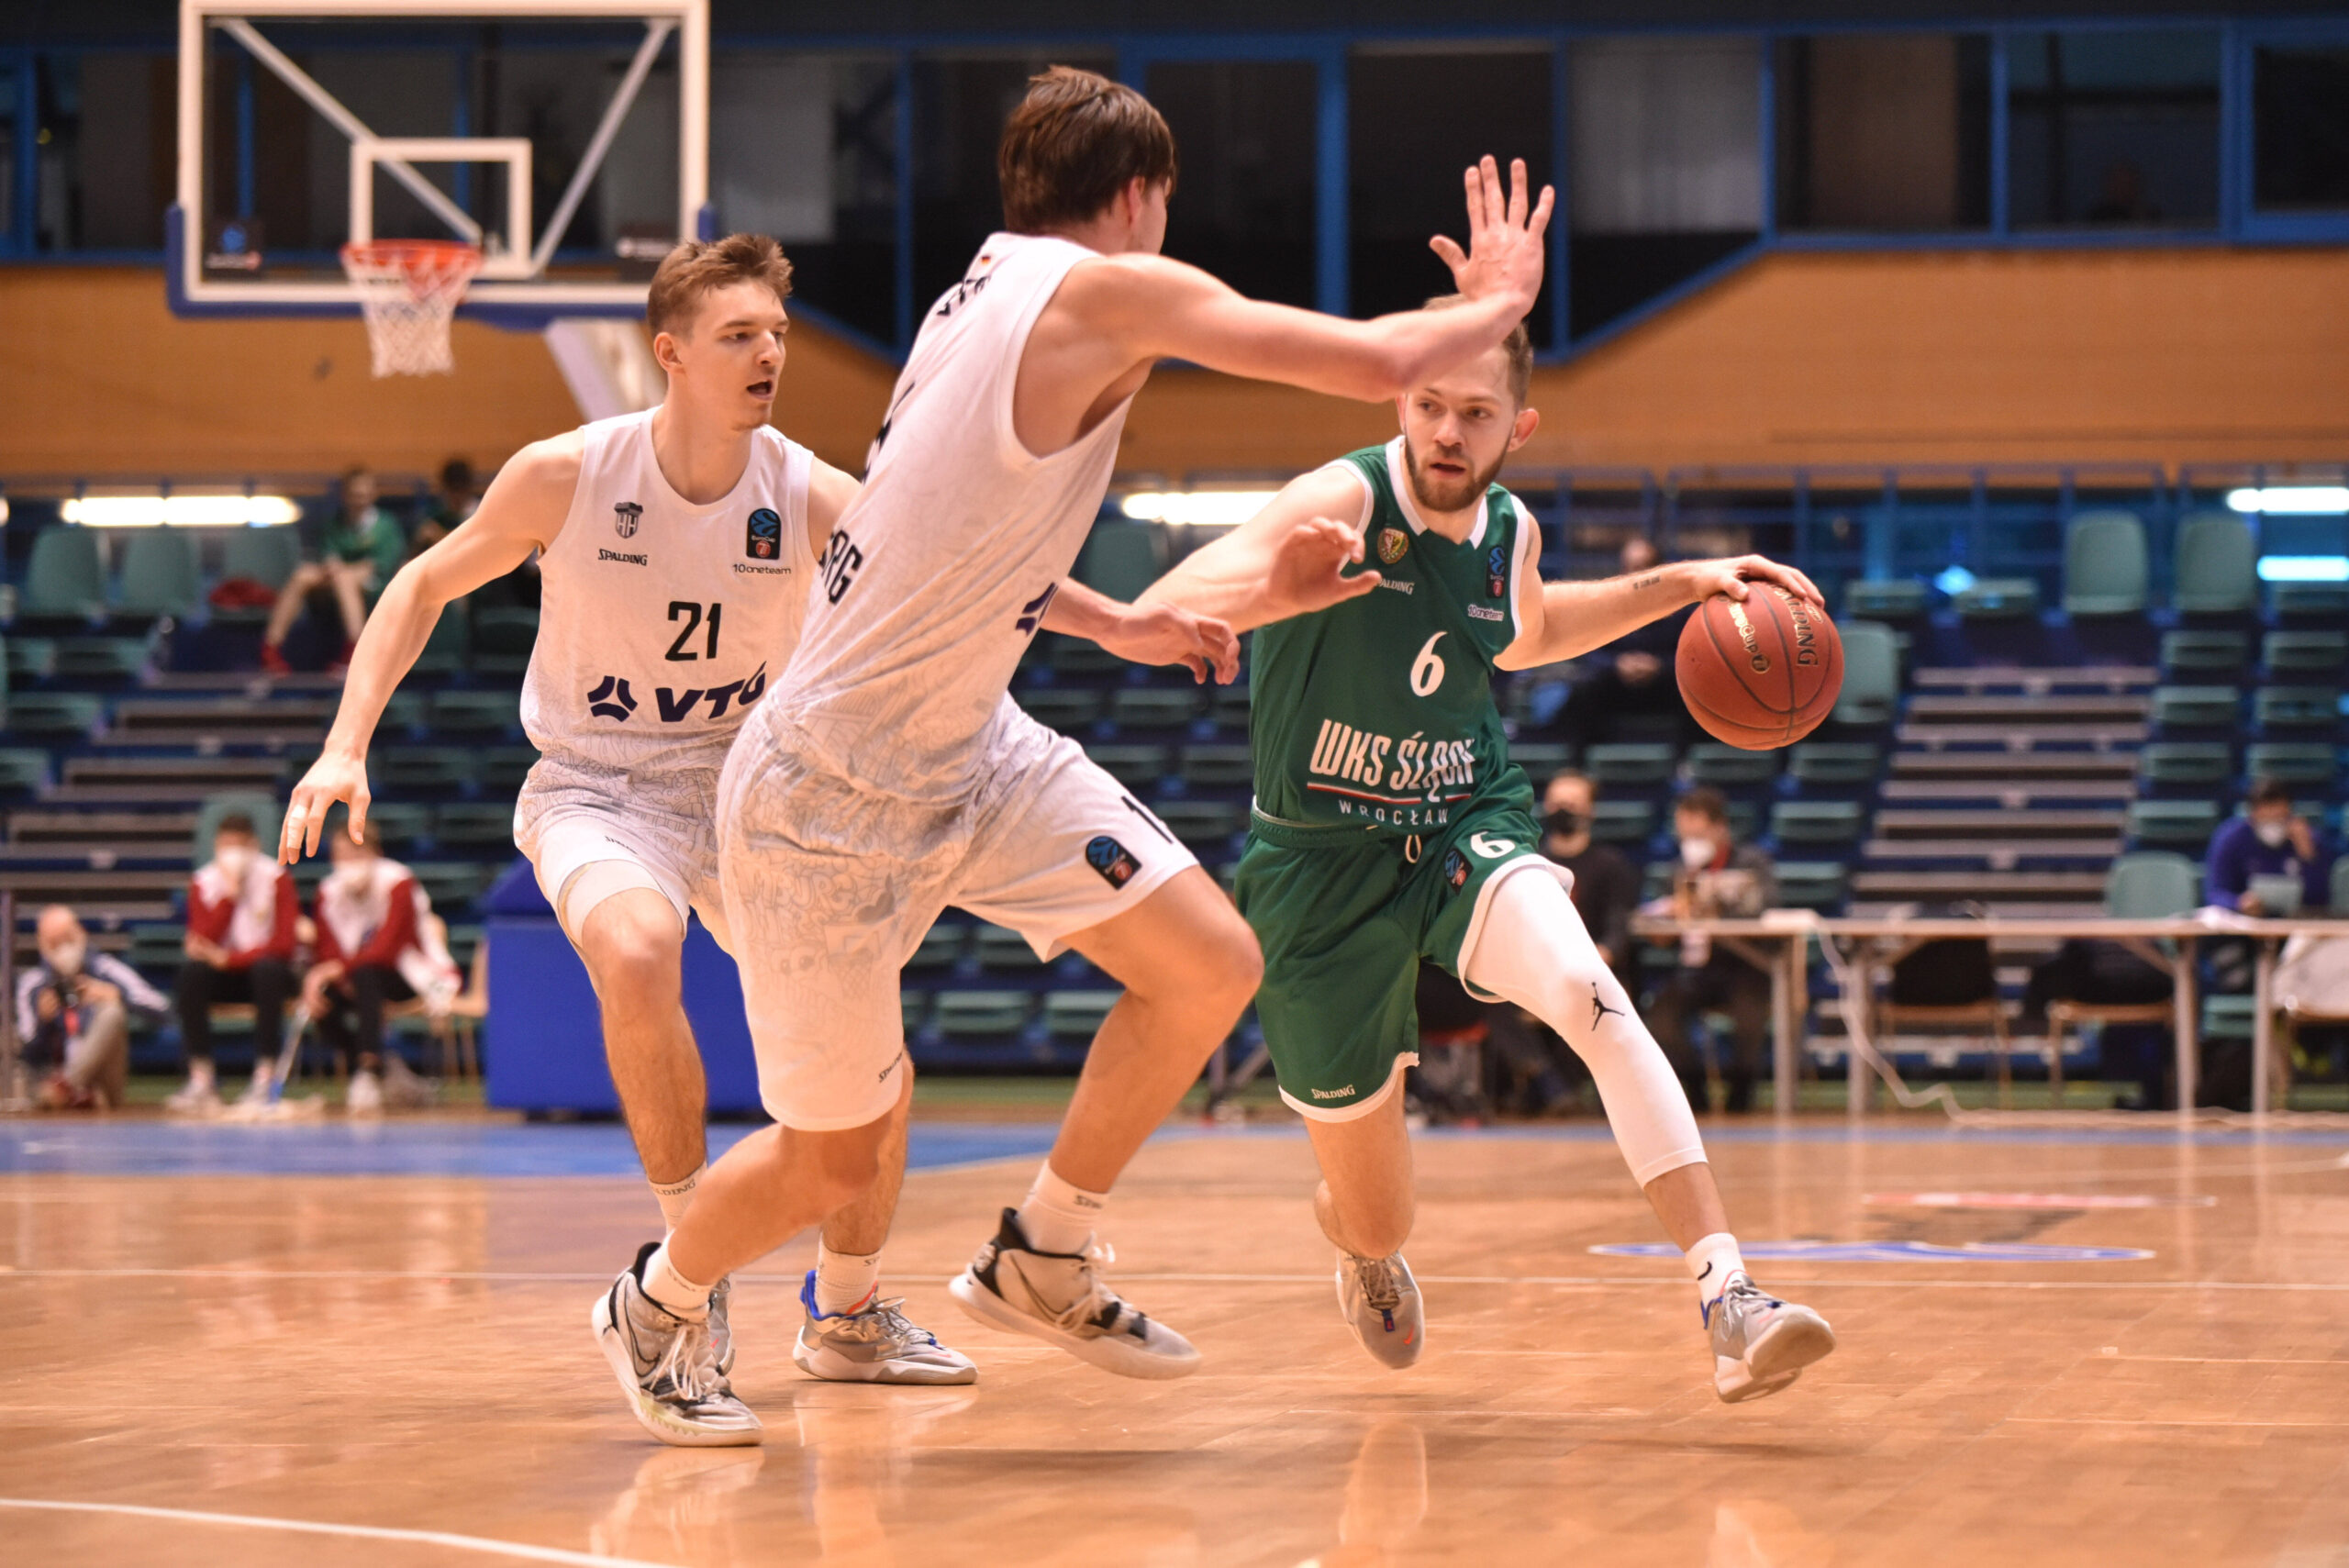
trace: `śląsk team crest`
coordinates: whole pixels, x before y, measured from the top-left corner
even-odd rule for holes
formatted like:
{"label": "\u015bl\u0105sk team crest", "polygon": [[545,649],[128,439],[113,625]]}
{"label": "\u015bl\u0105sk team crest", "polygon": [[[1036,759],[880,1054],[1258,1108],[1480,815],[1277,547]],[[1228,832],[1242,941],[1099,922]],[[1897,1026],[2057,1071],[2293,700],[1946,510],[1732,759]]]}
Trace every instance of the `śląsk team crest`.
{"label": "\u015bl\u0105sk team crest", "polygon": [[643,508],[640,504],[632,502],[620,502],[614,505],[614,522],[617,534],[623,539],[632,538],[637,531]]}
{"label": "\u015bl\u0105sk team crest", "polygon": [[1401,561],[1408,547],[1408,538],[1402,530],[1390,528],[1382,530],[1377,542],[1377,553],[1382,564],[1392,565]]}

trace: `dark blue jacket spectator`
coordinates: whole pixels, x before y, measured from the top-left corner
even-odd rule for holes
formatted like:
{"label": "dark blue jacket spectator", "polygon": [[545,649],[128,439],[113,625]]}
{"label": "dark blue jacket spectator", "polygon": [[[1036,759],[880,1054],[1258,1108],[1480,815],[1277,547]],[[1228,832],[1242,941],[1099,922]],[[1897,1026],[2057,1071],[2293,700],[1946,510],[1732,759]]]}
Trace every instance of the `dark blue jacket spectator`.
{"label": "dark blue jacket spectator", "polygon": [[2293,876],[2301,881],[2303,909],[2323,908],[2330,897],[2329,880],[2335,851],[2328,835],[2296,815],[2288,792],[2277,782],[2263,780],[2254,785],[2244,815],[2221,824],[2207,852],[2205,902],[2252,915],[2265,913],[2248,891],[2254,877]]}

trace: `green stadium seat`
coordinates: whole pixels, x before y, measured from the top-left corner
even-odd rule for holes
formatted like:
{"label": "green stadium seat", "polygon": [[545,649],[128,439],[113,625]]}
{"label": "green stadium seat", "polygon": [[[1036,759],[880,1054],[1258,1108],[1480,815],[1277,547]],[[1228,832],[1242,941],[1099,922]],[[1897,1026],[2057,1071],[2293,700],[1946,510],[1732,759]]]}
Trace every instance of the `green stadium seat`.
{"label": "green stadium seat", "polygon": [[2132,842],[2150,846],[2184,849],[2199,851],[2207,847],[2221,820],[2218,806],[2208,799],[2186,800],[2141,800],[2130,803],[2126,812],[2127,836]]}
{"label": "green stadium seat", "polygon": [[514,850],[513,828],[514,809],[509,802],[449,803],[432,812],[432,837],[442,851],[474,852],[496,851],[510,852]]}
{"label": "green stadium seat", "polygon": [[1859,742],[1802,742],[1794,748],[1789,770],[1797,781],[1808,786],[1851,786],[1873,784],[1882,767],[1882,752],[1876,745]]}
{"label": "green stadium seat", "polygon": [[1049,992],[1043,999],[1043,1016],[1045,1033],[1058,1040],[1092,1040],[1123,993],[1117,990],[1076,990]]}
{"label": "green stadium seat", "polygon": [[2252,779],[2270,778],[2288,784],[2317,786],[2329,789],[2337,776],[2338,758],[2334,747],[2321,742],[2259,742],[2245,749],[2245,774]]}
{"label": "green stadium seat", "polygon": [[1954,605],[1962,620],[2015,619],[2036,617],[2040,606],[2040,592],[2037,581],[2028,578],[1981,578],[1954,595]]}
{"label": "green stadium seat", "polygon": [[374,754],[370,767],[374,789],[406,794],[451,793],[462,789],[473,777],[473,754],[458,747],[405,747],[385,749]]}
{"label": "green stadium seat", "polygon": [[2239,678],[2249,660],[2248,638],[2241,631],[2185,629],[2164,632],[2160,645],[2160,668],[2165,676],[2176,674],[2210,680]]}
{"label": "green stadium seat", "polygon": [[2117,856],[2107,875],[2105,884],[2105,913],[2112,917],[2154,919],[2189,913],[2199,902],[2201,882],[2193,862],[2181,854],[2165,851],[2138,851]]}
{"label": "green stadium seat", "polygon": [[1245,787],[1253,782],[1252,750],[1245,744],[1204,743],[1186,746],[1182,750],[1178,772],[1185,784],[1193,788],[1216,789]]}
{"label": "green stadium seat", "polygon": [[1102,693],[1088,688],[1039,687],[1021,691],[1015,695],[1019,706],[1032,717],[1047,727],[1064,732],[1085,729],[1099,719],[1103,706]]}
{"label": "green stadium seat", "polygon": [[1239,679],[1228,685],[1219,684],[1211,688],[1208,717],[1219,728],[1245,732],[1250,727],[1252,712],[1252,689],[1248,675],[1244,671]]}
{"label": "green stadium seat", "polygon": [[1150,744],[1096,744],[1086,748],[1086,755],[1127,788],[1149,793],[1169,772],[1170,747]]}
{"label": "green stadium seat", "polygon": [[1146,729],[1172,729],[1186,728],[1199,716],[1200,699],[1195,687],[1123,687],[1112,692],[1108,717],[1121,728]]}
{"label": "green stadium seat", "polygon": [[930,1017],[931,998],[928,993],[912,990],[901,990],[901,1028],[908,1038],[918,1035]]}
{"label": "green stadium seat", "polygon": [[2338,678],[2349,658],[2349,635],[2338,630],[2282,630],[2268,632],[2263,639],[2262,664],[2271,676]]}
{"label": "green stadium seat", "polygon": [[537,635],[540,613],[533,608],[484,607],[472,612],[470,667],[481,673],[518,675],[526,670]]}
{"label": "green stadium seat", "polygon": [[[224,553],[222,578],[255,581],[273,590],[282,588],[302,559],[299,528],[292,525],[238,528],[229,533]],[[245,613],[265,617],[267,610]]]}
{"label": "green stadium seat", "polygon": [[2263,730],[2292,729],[2302,730],[2331,730],[2340,723],[2340,691],[2334,686],[2263,686],[2254,695],[2254,720]]}
{"label": "green stadium seat", "polygon": [[1841,908],[1847,895],[1848,875],[1846,868],[1839,862],[1781,861],[1777,863],[1778,902],[1782,907],[1810,909],[1824,914]]}
{"label": "green stadium seat", "polygon": [[1522,742],[1511,741],[1508,748],[1509,756],[1525,773],[1538,793],[1545,787],[1550,779],[1572,767],[1574,757],[1573,746],[1564,743],[1537,741]]}
{"label": "green stadium seat", "polygon": [[1841,628],[1844,662],[1843,684],[1832,714],[1836,723],[1854,727],[1873,727],[1889,724],[1897,714],[1900,685],[1899,657],[1893,632],[1882,624],[1864,620]]}
{"label": "green stadium seat", "polygon": [[[406,858],[419,841],[431,836],[434,814],[428,806],[394,802],[371,803],[368,818],[376,825],[386,851],[397,858]],[[321,852],[326,849],[322,840]]]}
{"label": "green stadium seat", "polygon": [[1041,638],[1046,640],[1045,657],[1050,668],[1058,673],[1079,675],[1121,674],[1130,668],[1126,662],[1090,640],[1056,633],[1044,633]]}
{"label": "green stadium seat", "polygon": [[2349,619],[2349,584],[2319,582],[2277,583],[2271,587],[2271,605],[2277,619],[2283,621],[2310,620],[2335,627]]}
{"label": "green stadium seat", "polygon": [[1781,843],[1833,844],[1856,842],[1865,828],[1865,814],[1859,803],[1842,800],[1781,801],[1773,806],[1770,817],[1772,834]]}
{"label": "green stadium seat", "polygon": [[470,862],[410,862],[409,869],[444,920],[453,911],[470,904],[484,884],[484,867]]}
{"label": "green stadium seat", "polygon": [[16,608],[20,617],[89,619],[106,613],[106,580],[95,530],[83,527],[58,525],[43,528],[36,537]]}
{"label": "green stadium seat", "polygon": [[2349,916],[2349,855],[2342,855],[2335,860],[2329,881],[2329,911],[2337,916]]}
{"label": "green stadium seat", "polygon": [[470,653],[470,600],[460,599],[445,605],[411,670],[413,673],[429,678],[442,678],[466,669]]}
{"label": "green stadium seat", "polygon": [[161,527],[132,530],[125,543],[121,560],[121,581],[117,607],[126,615],[185,617],[202,602],[203,588],[195,539],[182,528]]}
{"label": "green stadium seat", "polygon": [[425,725],[428,717],[427,697],[421,693],[402,690],[394,692],[386,701],[374,732],[378,743],[395,742],[408,738],[411,732]]}
{"label": "green stadium seat", "polygon": [[11,738],[61,740],[79,740],[87,739],[104,716],[104,700],[94,695],[71,693],[16,692],[8,700],[7,728]]}
{"label": "green stadium seat", "polygon": [[128,928],[129,940],[120,955],[128,965],[147,975],[157,976],[174,973],[186,962],[184,924],[180,922],[144,922]]}
{"label": "green stadium seat", "polygon": [[1760,807],[1749,800],[1731,798],[1725,802],[1728,821],[1733,839],[1741,843],[1750,841],[1759,836],[1763,822]]}
{"label": "green stadium seat", "polygon": [[109,637],[69,637],[57,641],[55,673],[61,678],[86,681],[125,682],[137,678],[143,671],[149,659],[149,646],[143,639]]}
{"label": "green stadium seat", "polygon": [[2190,728],[2233,728],[2241,720],[2241,700],[2236,689],[2229,685],[2160,685],[2153,695],[2151,717],[2164,729]]}
{"label": "green stadium seat", "polygon": [[968,936],[968,929],[961,925],[941,921],[931,926],[905,966],[907,970],[923,972],[950,970],[961,961]]}
{"label": "green stadium seat", "polygon": [[1590,828],[1595,840],[1619,844],[1642,844],[1653,835],[1656,813],[1653,804],[1643,800],[1600,800],[1595,804]]}
{"label": "green stadium seat", "polygon": [[1155,803],[1151,809],[1175,837],[1197,854],[1219,859],[1231,839],[1245,829],[1247,819],[1246,807],[1229,802],[1191,800],[1171,800]]}
{"label": "green stadium seat", "polygon": [[2217,741],[2164,741],[2145,744],[2137,754],[2137,773],[2141,784],[2149,786],[2206,786],[2215,790],[2234,776],[2232,751],[2229,743]]}
{"label": "green stadium seat", "polygon": [[1852,581],[1844,585],[1842,618],[1849,620],[1903,622],[1916,620],[1927,613],[1930,599],[1925,585],[1913,578],[1889,581]]}
{"label": "green stadium seat", "polygon": [[1072,574],[1081,584],[1124,604],[1136,600],[1166,569],[1164,542],[1158,529],[1145,523],[1104,518],[1093,527]]}
{"label": "green stadium seat", "polygon": [[1041,970],[1045,964],[1022,935],[1008,928],[990,924],[980,924],[975,932],[974,950],[979,969],[988,973],[1016,973]]}
{"label": "green stadium seat", "polygon": [[2141,613],[2145,607],[2149,571],[2146,534],[2142,519],[2134,513],[2117,509],[2083,511],[2073,515],[2066,527],[2063,604],[2066,614],[2077,617],[2129,615]]}
{"label": "green stadium seat", "polygon": [[50,760],[47,751],[30,748],[11,747],[0,750],[0,795],[21,797],[35,795],[46,788],[50,778]]}
{"label": "green stadium seat", "polygon": [[484,748],[479,751],[479,778],[484,789],[509,795],[518,791],[540,755],[533,746],[522,745]]}
{"label": "green stadium seat", "polygon": [[2174,606],[2183,614],[2235,615],[2250,611],[2257,602],[2256,544],[2248,526],[2232,512],[2205,510],[2187,515],[2178,524],[2173,554]]}
{"label": "green stadium seat", "polygon": [[1669,744],[1647,742],[1620,742],[1591,745],[1585,752],[1583,771],[1604,791],[1618,788],[1656,787],[1671,781],[1676,765],[1676,749]]}
{"label": "green stadium seat", "polygon": [[932,1023],[940,1034],[949,1040],[1000,1039],[1017,1034],[1025,1027],[1034,1005],[1030,993],[1019,991],[974,991],[951,990],[936,994]]}
{"label": "green stadium seat", "polygon": [[446,690],[432,694],[428,709],[428,725],[436,732],[464,735],[503,735],[520,728],[519,694],[507,691]]}
{"label": "green stadium seat", "polygon": [[6,639],[6,668],[8,680],[16,685],[44,679],[54,673],[57,661],[57,644],[54,639],[29,637],[12,637]]}
{"label": "green stadium seat", "polygon": [[1776,751],[1750,751],[1719,742],[1702,742],[1692,745],[1684,761],[1686,774],[1692,783],[1718,787],[1764,785],[1773,783],[1778,774],[1782,756]]}
{"label": "green stadium seat", "polygon": [[2207,995],[2203,1000],[2198,1033],[2201,1040],[2247,1044],[2254,1039],[2255,1028],[2255,997],[2250,995]]}

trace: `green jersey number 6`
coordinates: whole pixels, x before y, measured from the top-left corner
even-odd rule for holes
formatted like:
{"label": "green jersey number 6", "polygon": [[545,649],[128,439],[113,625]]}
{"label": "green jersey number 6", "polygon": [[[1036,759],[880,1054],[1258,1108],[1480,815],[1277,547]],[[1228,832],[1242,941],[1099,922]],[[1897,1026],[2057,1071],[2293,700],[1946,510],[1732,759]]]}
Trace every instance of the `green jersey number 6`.
{"label": "green jersey number 6", "polygon": [[1410,669],[1409,681],[1413,695],[1421,697],[1429,696],[1442,685],[1445,673],[1444,662],[1435,652],[1436,645],[1446,633],[1439,630],[1430,638],[1419,651]]}

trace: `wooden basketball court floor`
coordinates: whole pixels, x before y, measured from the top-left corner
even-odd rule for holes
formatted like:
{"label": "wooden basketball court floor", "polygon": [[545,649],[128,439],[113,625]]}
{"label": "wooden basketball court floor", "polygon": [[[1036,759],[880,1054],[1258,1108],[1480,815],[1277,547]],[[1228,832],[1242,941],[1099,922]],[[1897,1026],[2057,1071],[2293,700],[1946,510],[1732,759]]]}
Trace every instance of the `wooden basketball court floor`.
{"label": "wooden basketball court floor", "polygon": [[2165,1126],[1968,1129],[1896,1120],[1854,1136],[1837,1125],[1709,1129],[1742,1236],[1814,1244],[1756,1273],[1832,1318],[1842,1348],[1785,1396],[1732,1408],[1714,1401],[1692,1293],[1675,1257],[1599,1255],[1592,1247],[1657,1240],[1612,1148],[1594,1128],[1424,1138],[1415,1263],[1431,1305],[1428,1354],[1404,1374],[1371,1363],[1334,1314],[1329,1251],[1309,1220],[1310,1155],[1294,1131],[1169,1131],[1146,1151],[1116,1197],[1117,1280],[1202,1347],[1205,1370],[1173,1385],[1125,1382],[962,1319],[941,1284],[1024,1186],[1048,1127],[918,1136],[890,1263],[914,1314],[979,1362],[975,1388],[917,1390],[816,1385],[788,1362],[803,1240],[740,1282],[736,1385],[768,1424],[763,1451],[668,1451],[628,1418],[585,1329],[591,1299],[656,1219],[613,1129],[506,1128],[492,1156],[462,1127],[174,1129],[154,1122],[0,1125],[0,1558],[18,1562],[300,1564],[563,1563],[1112,1564],[1654,1563],[1711,1568],[1822,1563],[2331,1563],[2349,1561],[2349,1135],[2327,1130],[2178,1134]]}

